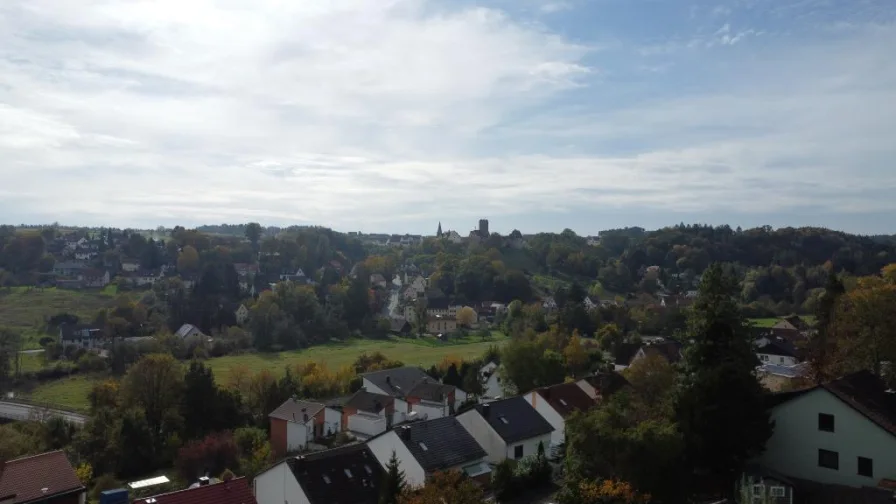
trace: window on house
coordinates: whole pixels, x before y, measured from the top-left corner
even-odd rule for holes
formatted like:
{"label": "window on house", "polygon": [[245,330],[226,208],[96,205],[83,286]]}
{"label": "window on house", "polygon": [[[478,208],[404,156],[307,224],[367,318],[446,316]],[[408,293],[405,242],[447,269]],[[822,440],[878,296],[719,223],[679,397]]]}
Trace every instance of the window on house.
{"label": "window on house", "polygon": [[763,485],[761,484],[754,484],[752,488],[752,495],[755,496],[762,496],[763,494]]}
{"label": "window on house", "polygon": [[563,405],[561,406],[567,407],[568,405],[566,401],[562,399],[559,399],[559,402]]}
{"label": "window on house", "polygon": [[782,486],[773,486],[771,487],[770,488],[770,496],[773,497],[785,497],[786,495],[786,491],[784,487]]}
{"label": "window on house", "polygon": [[820,431],[831,432],[835,432],[835,420],[833,415],[822,413],[818,413],[818,428]]}
{"label": "window on house", "polygon": [[509,422],[507,418],[503,416],[499,417],[501,422],[505,424],[509,424]]}
{"label": "window on house", "polygon": [[323,475],[323,479],[326,484],[330,484],[331,482],[330,478],[326,475]]}
{"label": "window on house", "polygon": [[421,441],[419,444],[420,448],[425,451],[428,451],[428,447]]}
{"label": "window on house", "polygon": [[346,468],[344,471],[347,477],[351,479],[353,476],[350,470],[351,469]]}
{"label": "window on house", "polygon": [[785,361],[783,357],[779,357],[779,361],[780,363],[784,363]]}
{"label": "window on house", "polygon": [[839,456],[838,452],[831,451],[822,449],[818,449],[818,466],[835,470],[839,470]]}
{"label": "window on house", "polygon": [[518,460],[523,458],[524,454],[524,449],[523,445],[519,445],[514,448],[514,459]]}
{"label": "window on house", "polygon": [[873,460],[869,458],[863,457],[858,457],[857,462],[857,471],[858,475],[873,478]]}
{"label": "window on house", "polygon": [[372,475],[372,470],[370,466],[365,464],[364,467],[365,471],[370,475]]}

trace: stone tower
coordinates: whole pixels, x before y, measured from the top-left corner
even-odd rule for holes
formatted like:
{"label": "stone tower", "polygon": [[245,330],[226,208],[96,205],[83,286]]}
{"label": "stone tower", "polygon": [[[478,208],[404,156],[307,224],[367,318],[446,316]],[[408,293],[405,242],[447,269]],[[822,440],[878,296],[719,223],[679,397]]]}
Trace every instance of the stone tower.
{"label": "stone tower", "polygon": [[479,219],[479,233],[480,237],[485,238],[489,237],[489,223],[487,219]]}

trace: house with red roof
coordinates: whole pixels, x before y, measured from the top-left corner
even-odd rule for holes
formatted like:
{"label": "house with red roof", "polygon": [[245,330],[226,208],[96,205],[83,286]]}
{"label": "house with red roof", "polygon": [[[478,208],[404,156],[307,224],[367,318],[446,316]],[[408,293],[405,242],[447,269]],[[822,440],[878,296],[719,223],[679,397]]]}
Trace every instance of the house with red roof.
{"label": "house with red roof", "polygon": [[576,382],[570,382],[536,389],[523,396],[526,400],[554,429],[551,433],[551,446],[559,446],[565,442],[565,419],[577,411],[585,411],[597,405],[597,400],[593,398]]}
{"label": "house with red roof", "polygon": [[133,504],[258,504],[247,478],[241,477],[217,483],[212,483],[207,480],[202,480],[199,485],[188,489],[142,498],[133,500]]}
{"label": "house with red roof", "polygon": [[54,451],[37,455],[10,460],[0,464],[0,501],[4,504],[84,504],[86,500],[86,488],[78,479],[74,469],[63,451]]}

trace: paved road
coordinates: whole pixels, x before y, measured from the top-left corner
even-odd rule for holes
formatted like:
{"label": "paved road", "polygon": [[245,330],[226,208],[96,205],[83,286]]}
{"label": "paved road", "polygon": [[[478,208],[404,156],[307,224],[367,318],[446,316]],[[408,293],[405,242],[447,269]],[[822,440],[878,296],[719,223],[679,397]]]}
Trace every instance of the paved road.
{"label": "paved road", "polygon": [[43,414],[43,412],[48,411],[50,415],[57,415],[72,423],[83,425],[88,417],[80,414],[56,410],[47,410],[38,406],[34,406],[25,404],[10,402],[0,401],[0,417],[12,420],[28,420],[36,416]]}

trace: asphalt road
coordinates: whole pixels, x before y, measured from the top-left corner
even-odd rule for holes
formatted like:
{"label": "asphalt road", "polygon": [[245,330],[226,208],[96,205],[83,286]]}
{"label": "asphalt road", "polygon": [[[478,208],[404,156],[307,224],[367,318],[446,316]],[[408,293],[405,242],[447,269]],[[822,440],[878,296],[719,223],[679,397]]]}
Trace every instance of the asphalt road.
{"label": "asphalt road", "polygon": [[[33,418],[32,414],[36,416],[43,414],[46,410],[41,407],[11,402],[0,401],[0,417],[12,420],[28,420]],[[57,410],[48,410],[50,415],[60,416],[69,422],[81,425],[85,424],[86,418],[84,415]]]}

